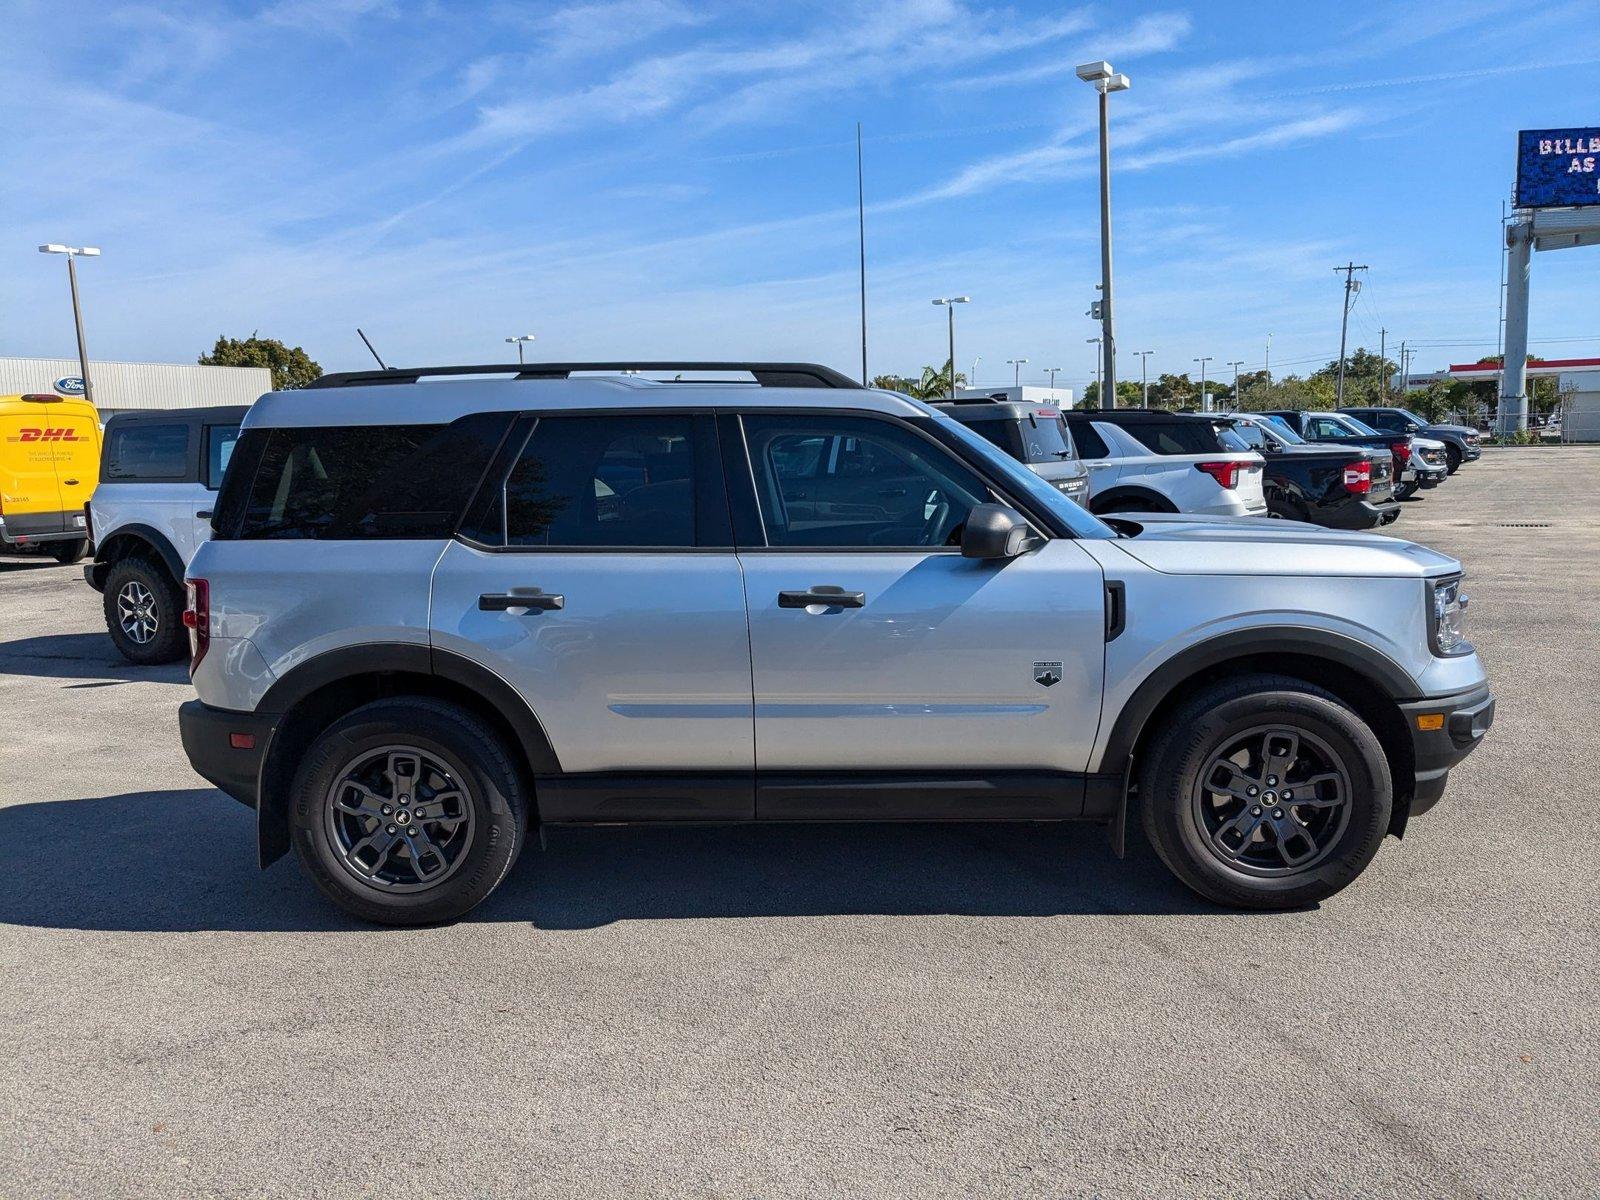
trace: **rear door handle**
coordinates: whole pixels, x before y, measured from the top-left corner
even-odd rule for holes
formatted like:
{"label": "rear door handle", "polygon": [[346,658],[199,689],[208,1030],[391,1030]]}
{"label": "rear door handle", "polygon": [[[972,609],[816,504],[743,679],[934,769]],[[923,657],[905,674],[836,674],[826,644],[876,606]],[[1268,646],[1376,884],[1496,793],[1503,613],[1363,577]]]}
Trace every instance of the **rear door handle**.
{"label": "rear door handle", "polygon": [[839,608],[862,608],[866,603],[865,593],[860,591],[849,591],[833,585],[821,585],[805,590],[779,591],[778,600],[779,608],[805,608],[815,605],[823,605]]}
{"label": "rear door handle", "polygon": [[564,609],[564,595],[544,593],[534,588],[524,592],[500,593],[484,593],[479,596],[478,606],[481,611],[506,611],[513,608],[546,611]]}
{"label": "rear door handle", "polygon": [[213,510],[208,509],[204,510],[199,510],[194,514],[197,519],[211,520],[213,516]]}

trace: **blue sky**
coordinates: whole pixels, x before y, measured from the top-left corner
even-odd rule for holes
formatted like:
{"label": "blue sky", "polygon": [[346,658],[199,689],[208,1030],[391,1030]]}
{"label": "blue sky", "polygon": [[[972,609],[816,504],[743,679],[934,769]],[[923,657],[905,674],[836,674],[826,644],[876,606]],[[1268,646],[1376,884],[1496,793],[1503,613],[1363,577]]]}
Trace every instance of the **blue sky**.
{"label": "blue sky", "polygon": [[[1074,387],[1093,375],[1089,305],[1099,273],[1093,94],[1071,67],[1103,56],[1134,80],[1113,102],[1118,317],[1125,378],[1149,348],[1151,371],[1193,370],[1196,355],[1260,366],[1270,332],[1274,369],[1306,369],[1338,350],[1339,262],[1371,265],[1352,320],[1352,342],[1412,341],[1423,370],[1494,350],[1501,200],[1510,194],[1516,129],[1600,123],[1600,5],[1584,3],[1058,5],[902,0],[874,4],[593,0],[575,4],[288,0],[267,4],[82,4],[0,0],[0,354],[73,354],[63,265],[34,251],[45,240],[103,247],[81,270],[90,345],[95,357],[189,361],[219,335],[266,334],[304,345],[329,370],[368,365],[354,328],[362,325],[391,363],[505,360],[505,335],[534,331],[537,357],[814,358],[853,372],[858,368],[854,122],[865,124],[872,371],[909,371],[944,357],[944,321],[931,296],[971,294],[958,319],[958,365],[987,383],[1011,378],[1005,359],[1027,357],[1026,378],[1056,365]],[[1539,255],[1535,271],[1533,349],[1549,357],[1600,352],[1600,249]]]}

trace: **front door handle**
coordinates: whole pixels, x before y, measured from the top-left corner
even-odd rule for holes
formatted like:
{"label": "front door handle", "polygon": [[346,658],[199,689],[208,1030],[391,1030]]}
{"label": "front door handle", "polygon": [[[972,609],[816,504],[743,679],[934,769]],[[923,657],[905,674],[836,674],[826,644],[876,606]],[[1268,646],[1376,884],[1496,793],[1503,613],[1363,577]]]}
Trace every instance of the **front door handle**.
{"label": "front door handle", "polygon": [[213,510],[208,509],[204,510],[198,510],[195,514],[196,519],[209,520],[213,518]]}
{"label": "front door handle", "polygon": [[862,608],[866,603],[865,593],[860,591],[849,591],[833,585],[820,585],[806,590],[779,591],[778,600],[779,608],[805,608],[816,605],[840,608]]}
{"label": "front door handle", "polygon": [[74,486],[78,485],[79,481],[77,478],[63,479],[63,483],[68,486]]}
{"label": "front door handle", "polygon": [[564,609],[564,596],[560,594],[548,594],[534,588],[523,592],[501,593],[484,593],[479,596],[478,606],[481,611],[506,611],[513,608],[546,611]]}

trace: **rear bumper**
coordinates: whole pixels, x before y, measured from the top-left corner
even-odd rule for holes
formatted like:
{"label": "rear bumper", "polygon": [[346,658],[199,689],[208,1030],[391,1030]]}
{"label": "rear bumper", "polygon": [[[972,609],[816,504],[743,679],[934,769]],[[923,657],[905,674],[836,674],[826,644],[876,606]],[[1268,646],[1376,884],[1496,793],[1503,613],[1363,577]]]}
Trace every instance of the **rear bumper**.
{"label": "rear bumper", "polygon": [[[1450,770],[1476,749],[1491,726],[1495,715],[1495,698],[1486,683],[1468,692],[1400,704],[1412,740],[1415,768],[1415,781],[1410,816],[1420,815],[1431,809],[1443,795]],[[1424,730],[1418,727],[1418,718],[1441,715],[1443,719],[1438,729]]]}
{"label": "rear bumper", "polygon": [[1387,525],[1397,519],[1403,506],[1393,501],[1372,502],[1361,499],[1330,507],[1327,512],[1327,520],[1319,522],[1329,528],[1363,530]]}
{"label": "rear bumper", "polygon": [[[179,725],[183,747],[193,769],[216,787],[247,806],[255,809],[258,803],[261,768],[280,718],[276,715],[262,715],[211,708],[197,699],[179,705]],[[236,734],[239,741],[249,740],[250,745],[235,745]]]}
{"label": "rear bumper", "polygon": [[84,514],[80,511],[73,512],[9,513],[0,519],[0,544],[11,546],[39,544],[51,542],[82,540],[88,536]]}

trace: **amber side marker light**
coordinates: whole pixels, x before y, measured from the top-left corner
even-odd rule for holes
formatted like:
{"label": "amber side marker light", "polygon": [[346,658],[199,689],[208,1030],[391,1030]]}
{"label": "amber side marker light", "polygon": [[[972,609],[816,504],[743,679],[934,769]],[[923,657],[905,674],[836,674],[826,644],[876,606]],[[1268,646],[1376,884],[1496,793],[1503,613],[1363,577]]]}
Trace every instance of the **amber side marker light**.
{"label": "amber side marker light", "polygon": [[1421,714],[1416,717],[1416,726],[1421,731],[1435,731],[1443,728],[1445,719],[1443,714]]}

